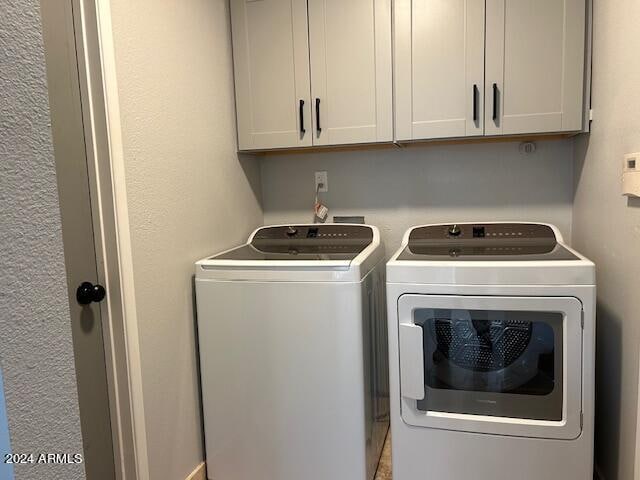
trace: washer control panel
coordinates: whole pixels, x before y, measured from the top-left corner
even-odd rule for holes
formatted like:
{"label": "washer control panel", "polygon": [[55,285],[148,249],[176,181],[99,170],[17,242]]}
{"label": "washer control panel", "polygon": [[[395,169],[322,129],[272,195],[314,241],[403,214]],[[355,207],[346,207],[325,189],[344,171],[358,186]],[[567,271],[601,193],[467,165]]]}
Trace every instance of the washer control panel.
{"label": "washer control panel", "polygon": [[272,241],[283,240],[307,240],[316,241],[321,244],[323,240],[328,241],[352,240],[365,241],[371,241],[373,237],[372,227],[355,225],[318,224],[316,225],[297,225],[266,227],[260,229],[254,236],[253,241],[263,241],[268,240]]}

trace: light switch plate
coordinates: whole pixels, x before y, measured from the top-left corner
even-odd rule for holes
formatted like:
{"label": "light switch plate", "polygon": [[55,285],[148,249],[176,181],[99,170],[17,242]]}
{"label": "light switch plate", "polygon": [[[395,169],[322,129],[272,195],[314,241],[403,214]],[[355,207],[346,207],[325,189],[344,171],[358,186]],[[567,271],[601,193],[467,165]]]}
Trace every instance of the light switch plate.
{"label": "light switch plate", "polygon": [[631,153],[624,156],[622,179],[622,194],[627,196],[640,197],[640,152],[635,153]]}

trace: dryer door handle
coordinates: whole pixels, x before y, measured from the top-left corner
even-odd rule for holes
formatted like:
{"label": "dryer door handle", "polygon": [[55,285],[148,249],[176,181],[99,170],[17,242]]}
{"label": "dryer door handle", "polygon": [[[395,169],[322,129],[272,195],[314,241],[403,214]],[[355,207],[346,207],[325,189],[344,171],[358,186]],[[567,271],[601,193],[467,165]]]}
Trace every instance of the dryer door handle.
{"label": "dryer door handle", "polygon": [[399,326],[399,346],[400,368],[400,390],[403,397],[419,400],[423,399],[425,395],[424,375],[423,340],[423,331],[421,327],[412,323],[401,323]]}

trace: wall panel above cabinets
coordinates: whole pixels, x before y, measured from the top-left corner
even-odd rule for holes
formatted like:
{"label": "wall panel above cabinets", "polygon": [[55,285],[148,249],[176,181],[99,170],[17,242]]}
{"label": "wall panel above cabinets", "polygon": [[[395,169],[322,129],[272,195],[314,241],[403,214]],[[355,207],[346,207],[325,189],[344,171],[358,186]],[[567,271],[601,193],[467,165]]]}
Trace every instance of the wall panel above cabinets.
{"label": "wall panel above cabinets", "polygon": [[231,0],[239,150],[263,150],[279,148],[382,142],[393,142],[391,0],[241,0]]}
{"label": "wall panel above cabinets", "polygon": [[309,23],[311,86],[314,115],[313,145],[334,145],[360,143],[389,142],[393,140],[392,95],[391,16],[391,0],[309,0]]}
{"label": "wall panel above cabinets", "polygon": [[501,135],[577,131],[583,128],[584,108],[583,104],[586,9],[585,0],[487,0],[486,61],[486,90],[487,106],[485,122],[485,135]]}
{"label": "wall panel above cabinets", "polygon": [[238,136],[239,150],[246,150],[312,146],[307,7],[307,0],[231,0],[231,8]]}
{"label": "wall panel above cabinets", "polygon": [[406,140],[474,136],[483,135],[484,113],[484,50],[485,0],[395,0],[395,65],[396,139],[400,141]]}

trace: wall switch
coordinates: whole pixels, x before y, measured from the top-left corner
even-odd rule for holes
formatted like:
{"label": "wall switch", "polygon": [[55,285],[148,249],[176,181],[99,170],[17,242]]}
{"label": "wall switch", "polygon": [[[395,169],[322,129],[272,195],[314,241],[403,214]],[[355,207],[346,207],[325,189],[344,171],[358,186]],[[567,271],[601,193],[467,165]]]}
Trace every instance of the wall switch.
{"label": "wall switch", "polygon": [[640,152],[634,153],[625,155],[624,158],[622,180],[622,194],[627,196],[640,197]]}
{"label": "wall switch", "polygon": [[326,171],[319,171],[315,173],[315,190],[318,192],[328,192],[328,175]]}

